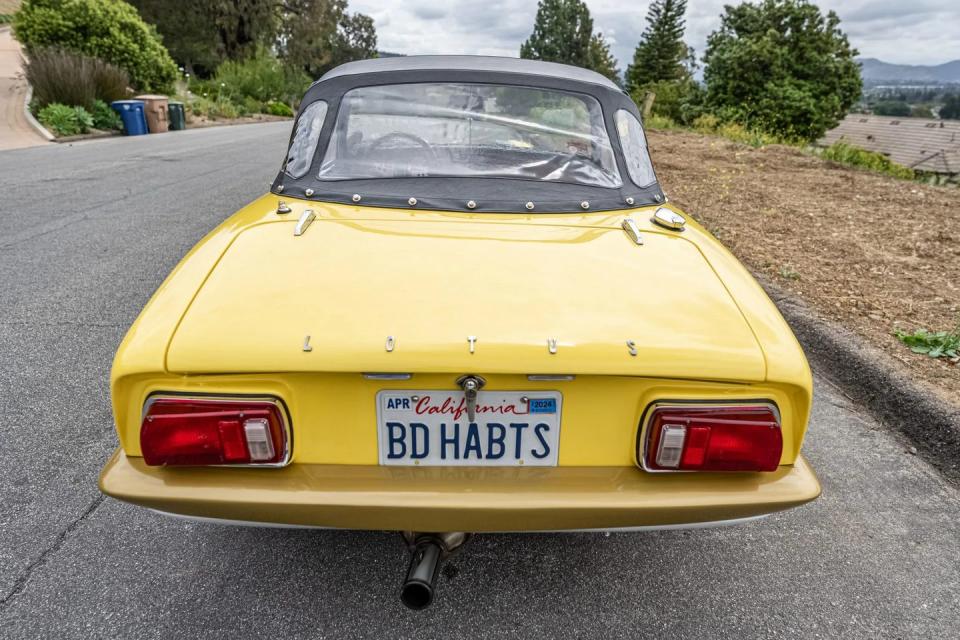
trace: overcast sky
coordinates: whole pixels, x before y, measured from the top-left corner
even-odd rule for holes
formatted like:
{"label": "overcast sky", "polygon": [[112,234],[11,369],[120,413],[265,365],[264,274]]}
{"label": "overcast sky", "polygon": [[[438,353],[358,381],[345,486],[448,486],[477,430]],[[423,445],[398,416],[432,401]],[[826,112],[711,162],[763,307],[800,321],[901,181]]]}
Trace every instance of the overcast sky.
{"label": "overcast sky", "polygon": [[[381,50],[407,54],[477,54],[518,56],[520,44],[530,35],[537,8],[537,0],[350,0],[350,10],[366,13],[374,18],[378,34],[378,45]],[[821,0],[818,4],[823,10],[834,9],[842,19],[841,27],[863,57],[876,57],[888,62],[904,64],[936,64],[960,58],[960,0],[846,0]],[[597,30],[602,31],[611,42],[621,70],[630,62],[634,47],[644,28],[648,2],[633,2],[629,0],[587,0]],[[702,55],[707,35],[717,27],[724,4],[736,4],[736,0],[688,1],[686,42],[696,49],[698,58]]]}

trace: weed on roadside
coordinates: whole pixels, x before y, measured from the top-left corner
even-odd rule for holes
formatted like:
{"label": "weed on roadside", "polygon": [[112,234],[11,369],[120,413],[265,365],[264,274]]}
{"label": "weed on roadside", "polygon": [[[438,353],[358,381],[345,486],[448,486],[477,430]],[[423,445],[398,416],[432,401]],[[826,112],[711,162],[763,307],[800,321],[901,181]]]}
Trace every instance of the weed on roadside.
{"label": "weed on roadside", "polygon": [[782,278],[790,280],[799,280],[801,276],[791,265],[784,265],[779,269],[779,274]]}
{"label": "weed on roadside", "polygon": [[911,333],[907,333],[896,329],[893,334],[914,353],[923,354],[933,358],[946,358],[955,364],[960,362],[960,321],[952,331],[945,331],[931,332],[923,329],[919,329]]}

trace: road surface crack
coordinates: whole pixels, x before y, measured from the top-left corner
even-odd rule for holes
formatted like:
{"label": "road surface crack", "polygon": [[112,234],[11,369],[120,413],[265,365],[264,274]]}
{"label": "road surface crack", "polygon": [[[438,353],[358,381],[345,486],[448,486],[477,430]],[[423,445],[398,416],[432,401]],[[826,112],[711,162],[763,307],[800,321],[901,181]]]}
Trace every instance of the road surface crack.
{"label": "road surface crack", "polygon": [[0,598],[0,613],[8,606],[14,597],[21,593],[26,587],[33,573],[47,562],[50,557],[59,551],[66,541],[70,534],[74,531],[98,508],[105,498],[104,494],[99,494],[86,508],[81,514],[67,525],[58,535],[52,544],[42,551],[39,556],[24,569],[16,579],[13,587],[9,593]]}

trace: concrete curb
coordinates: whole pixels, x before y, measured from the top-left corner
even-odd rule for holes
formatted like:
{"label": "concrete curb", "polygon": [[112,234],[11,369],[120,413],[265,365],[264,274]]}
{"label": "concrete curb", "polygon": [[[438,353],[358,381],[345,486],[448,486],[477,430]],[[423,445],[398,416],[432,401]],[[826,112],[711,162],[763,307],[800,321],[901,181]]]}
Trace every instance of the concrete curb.
{"label": "concrete curb", "polygon": [[942,391],[915,379],[893,359],[849,330],[821,317],[804,303],[785,293],[769,281],[759,280],[794,331],[812,365],[819,373],[842,389],[849,397],[865,406],[882,425],[899,431],[916,447],[917,453],[936,467],[951,481],[960,483],[960,406],[945,399]]}
{"label": "concrete curb", "polygon": [[[33,91],[32,86],[26,80],[25,72],[21,71],[24,75],[24,81],[27,82],[27,93],[26,91],[23,107],[23,112],[27,121],[36,132],[48,141],[56,141],[55,136],[44,127],[36,119],[30,111],[29,106],[32,99]],[[27,61],[21,50],[20,57],[21,63],[21,67],[24,68]],[[0,29],[0,31],[13,30],[8,24],[5,28]]]}
{"label": "concrete curb", "polygon": [[50,142],[56,141],[56,137],[45,128],[40,122],[36,120],[32,113],[30,112],[29,105],[32,99],[32,95],[33,91],[32,86],[28,84],[23,107],[24,115],[29,124],[33,127],[36,132]]}

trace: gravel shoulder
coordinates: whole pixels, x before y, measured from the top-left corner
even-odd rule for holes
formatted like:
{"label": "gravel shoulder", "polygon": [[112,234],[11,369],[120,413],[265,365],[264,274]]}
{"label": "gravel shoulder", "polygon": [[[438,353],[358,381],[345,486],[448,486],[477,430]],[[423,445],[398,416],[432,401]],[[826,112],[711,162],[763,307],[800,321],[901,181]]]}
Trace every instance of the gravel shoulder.
{"label": "gravel shoulder", "polygon": [[876,350],[884,365],[924,385],[925,393],[942,402],[957,405],[960,400],[960,366],[913,353],[892,335],[895,329],[950,330],[960,322],[960,189],[920,185],[830,163],[790,147],[772,146],[755,150],[717,137],[679,131],[650,131],[650,144],[657,171],[671,201],[698,219],[734,252],[754,273],[805,303],[819,315],[848,329]]}

